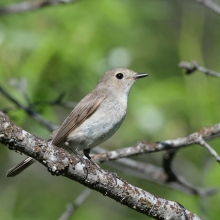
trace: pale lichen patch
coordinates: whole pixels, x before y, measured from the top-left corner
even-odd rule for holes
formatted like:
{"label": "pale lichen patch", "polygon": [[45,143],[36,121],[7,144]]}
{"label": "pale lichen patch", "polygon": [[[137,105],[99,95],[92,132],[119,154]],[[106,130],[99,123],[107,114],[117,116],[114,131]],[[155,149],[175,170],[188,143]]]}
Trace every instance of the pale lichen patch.
{"label": "pale lichen patch", "polygon": [[3,122],[3,128],[5,129],[10,126],[10,123],[9,122],[5,122],[4,124]]}

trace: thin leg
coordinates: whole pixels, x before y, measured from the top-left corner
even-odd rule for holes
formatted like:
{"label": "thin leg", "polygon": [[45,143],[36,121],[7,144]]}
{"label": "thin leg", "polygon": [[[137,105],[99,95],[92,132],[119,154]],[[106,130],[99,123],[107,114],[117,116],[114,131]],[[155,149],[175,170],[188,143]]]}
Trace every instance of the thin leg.
{"label": "thin leg", "polygon": [[78,154],[75,149],[71,148],[69,142],[67,141],[64,143],[67,148],[77,156],[78,156]]}
{"label": "thin leg", "polygon": [[[75,156],[79,159],[81,163],[84,163],[85,161],[86,160],[79,155],[78,154],[76,150],[70,147],[69,142],[67,141],[64,143],[67,148],[72,152],[73,152]],[[88,168],[86,165],[86,173],[87,171],[85,179],[87,179],[88,175]]]}
{"label": "thin leg", "polygon": [[86,157],[100,170],[101,170],[100,166],[96,163],[94,162],[96,161],[93,161],[89,154],[90,153],[90,149],[84,149],[83,152]]}
{"label": "thin leg", "polygon": [[84,149],[83,152],[86,157],[90,160],[91,160],[91,158],[89,154],[90,153],[90,149]]}

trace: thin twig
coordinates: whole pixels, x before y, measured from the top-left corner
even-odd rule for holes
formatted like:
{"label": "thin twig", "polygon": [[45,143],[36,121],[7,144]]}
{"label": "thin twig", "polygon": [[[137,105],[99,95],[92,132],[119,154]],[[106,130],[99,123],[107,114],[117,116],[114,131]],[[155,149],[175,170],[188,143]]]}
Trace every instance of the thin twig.
{"label": "thin twig", "polygon": [[11,95],[0,85],[0,93],[2,93],[2,95],[3,95],[9,100],[13,103],[19,108],[23,109],[26,113],[37,121],[45,126],[48,130],[53,131],[57,128],[57,126],[44,119],[43,117],[34,111],[31,107],[27,107],[23,105],[19,102]]}
{"label": "thin twig", "polygon": [[77,102],[64,102],[63,99],[65,94],[63,91],[55,100],[49,101],[40,101],[34,102],[33,101],[32,106],[42,105],[41,106],[43,105],[50,106],[59,106],[72,109],[77,105]]}
{"label": "thin twig", "polygon": [[211,0],[194,0],[196,1],[201,4],[202,4],[213,11],[215,13],[218,15],[220,15],[220,6]]}
{"label": "thin twig", "polygon": [[168,177],[167,180],[168,183],[174,183],[178,185],[179,185],[185,189],[185,188],[190,191],[190,193],[202,196],[209,196],[214,194],[217,190],[218,189],[214,188],[203,189],[199,187],[196,187],[187,181],[183,177],[176,174],[172,168],[172,163],[177,151],[176,149],[172,149],[165,152],[163,156],[163,167]]}
{"label": "thin twig", "polygon": [[177,150],[178,149],[171,149],[173,150],[169,150],[164,153],[163,158],[163,168],[165,172],[167,175],[167,182],[176,182],[178,181],[178,177],[177,176],[173,170],[171,165],[174,158],[176,154]]}
{"label": "thin twig", "polygon": [[88,197],[91,193],[92,191],[90,189],[86,188],[75,200],[72,204],[68,204],[66,205],[66,209],[64,213],[62,213],[62,214],[58,220],[68,220],[73,214],[78,207],[82,205],[82,204]]}
{"label": "thin twig", "polygon": [[[205,127],[196,132],[189,135],[185,137],[168,140],[161,142],[152,142],[148,143],[144,142],[139,142],[134,146],[133,146],[112,151],[101,154],[98,154],[94,156],[94,160],[101,162],[107,161],[110,160],[115,160],[121,158],[137,155],[156,152],[173,149],[177,149],[183,147],[192,145],[197,144],[204,146],[204,145],[200,143],[202,139],[205,141],[215,138],[220,136],[220,123],[212,126],[206,127]],[[216,158],[219,163],[219,155],[213,150],[211,154]],[[209,152],[211,152],[210,149]]]}
{"label": "thin twig", "polygon": [[31,101],[28,96],[26,92],[27,86],[27,79],[23,77],[20,80],[20,81],[14,78],[10,79],[10,82],[11,86],[12,86],[19,91],[19,92],[24,98],[29,106],[31,106]]}
{"label": "thin twig", "polygon": [[184,61],[182,61],[177,65],[181,68],[186,70],[186,74],[190,74],[196,72],[194,71],[199,71],[204,73],[210,76],[219,77],[220,79],[220,73],[207,69],[199,65],[196,61],[192,61],[191,63]]}
{"label": "thin twig", "polygon": [[8,14],[17,13],[25,12],[34,10],[48,6],[61,4],[68,3],[72,3],[78,1],[76,0],[34,0],[36,1],[24,2],[23,2],[6,6],[0,8],[0,15],[4,15]]}
{"label": "thin twig", "polygon": [[[172,181],[168,181],[169,178],[162,168],[156,166],[151,164],[134,160],[127,158],[120,158],[122,159],[118,159],[111,163],[107,163],[107,165],[115,168],[122,171],[122,172],[126,173],[130,176],[133,176],[153,182],[154,182],[160,185],[172,188],[185,193],[197,195],[202,196],[210,196],[216,193],[217,189],[215,188],[208,188],[204,189],[196,186],[194,186],[190,183],[187,182],[184,178],[180,176],[176,176],[176,181],[173,179]],[[107,151],[101,148],[97,147],[93,149],[93,151],[100,154],[105,152]],[[93,158],[97,157],[96,156],[95,154]]]}
{"label": "thin twig", "polygon": [[210,154],[216,158],[217,162],[220,162],[220,158],[216,151],[206,142],[202,139],[200,141],[199,139],[199,144],[207,149],[210,153]]}

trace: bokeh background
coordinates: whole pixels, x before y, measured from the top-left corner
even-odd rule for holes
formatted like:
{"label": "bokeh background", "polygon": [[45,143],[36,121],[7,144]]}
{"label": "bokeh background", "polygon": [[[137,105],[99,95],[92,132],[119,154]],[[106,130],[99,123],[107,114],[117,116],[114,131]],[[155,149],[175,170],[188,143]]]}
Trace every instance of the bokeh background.
{"label": "bokeh background", "polygon": [[[0,17],[0,84],[25,105],[26,101],[13,85],[17,82],[22,82],[29,97],[32,102],[55,100],[61,93],[65,93],[64,101],[77,102],[93,89],[98,80],[105,71],[115,67],[127,67],[136,71],[149,73],[149,77],[137,82],[130,93],[127,117],[120,129],[111,139],[102,145],[102,147],[111,150],[134,145],[138,140],[153,141],[171,139],[187,135],[205,126],[212,125],[219,122],[220,93],[219,89],[220,79],[212,77],[208,77],[199,72],[186,77],[178,67],[178,63],[182,60],[190,61],[197,60],[200,64],[216,71],[220,70],[219,56],[220,52],[220,17],[208,9],[192,0],[149,0],[145,1],[139,0],[95,0],[91,1],[85,0],[76,3],[43,8],[39,10],[21,14],[14,14]],[[84,190],[84,186],[65,178],[51,176],[41,164],[36,164],[20,175],[14,178],[6,178],[5,174],[7,170],[25,157],[10,151],[1,144],[0,153],[0,219],[37,219],[58,219],[65,209],[66,204],[70,203]],[[219,188],[220,168],[213,157],[204,149],[198,146],[192,146],[179,151],[174,163],[175,170],[196,186],[205,187],[213,186]],[[166,199],[177,201],[191,211],[206,219],[218,219],[220,214],[220,191],[210,197],[200,197],[190,195],[131,176],[127,173],[120,172],[111,168],[115,172],[135,185]],[[83,204],[74,214],[71,219],[94,219],[99,220],[122,219],[150,219],[94,191]],[[48,138],[50,134],[47,130],[25,114],[21,109],[8,112],[10,116],[15,123],[32,133],[43,138]],[[59,126],[69,113],[70,109],[57,106],[44,106],[37,106],[36,110],[44,117]],[[135,159],[150,162],[161,167],[162,153],[134,157]],[[14,106],[0,94],[0,108],[4,109]],[[219,146],[220,142],[218,139],[208,142],[220,153]],[[1,0],[0,6],[21,1]],[[107,165],[102,164],[103,169],[107,169]]]}

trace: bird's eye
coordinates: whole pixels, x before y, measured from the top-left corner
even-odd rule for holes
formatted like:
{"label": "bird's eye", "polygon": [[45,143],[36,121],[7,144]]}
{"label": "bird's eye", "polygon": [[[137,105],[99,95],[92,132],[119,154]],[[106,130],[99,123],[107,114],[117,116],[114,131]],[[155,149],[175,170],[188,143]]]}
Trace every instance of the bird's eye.
{"label": "bird's eye", "polygon": [[121,73],[117,73],[116,76],[116,78],[121,79],[125,76]]}

